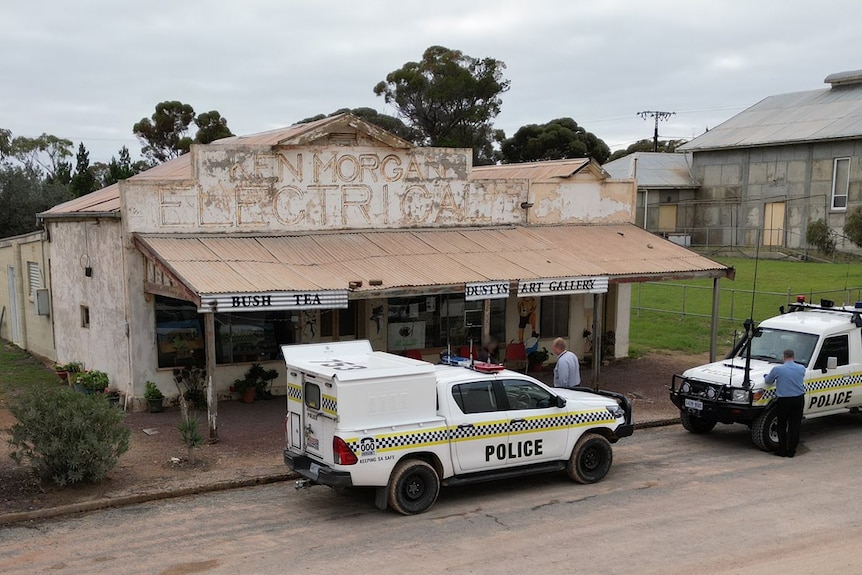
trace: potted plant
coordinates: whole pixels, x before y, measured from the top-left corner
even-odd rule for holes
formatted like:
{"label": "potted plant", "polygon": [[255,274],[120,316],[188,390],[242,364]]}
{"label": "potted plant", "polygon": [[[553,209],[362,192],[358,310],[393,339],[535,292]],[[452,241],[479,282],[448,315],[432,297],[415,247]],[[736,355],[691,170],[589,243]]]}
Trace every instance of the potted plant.
{"label": "potted plant", "polygon": [[268,399],[272,397],[268,389],[272,380],[278,376],[277,370],[273,369],[265,369],[258,363],[253,363],[242,379],[235,380],[233,386],[234,390],[241,395],[241,400],[245,403],[249,403],[253,402],[255,398]]}
{"label": "potted plant", "polygon": [[92,370],[79,373],[75,379],[74,384],[76,390],[86,394],[103,393],[105,389],[109,386],[109,378],[106,373],[98,370]]}
{"label": "potted plant", "polygon": [[235,380],[233,384],[233,389],[240,394],[240,398],[243,403],[252,403],[254,400],[257,392],[256,381],[246,375],[244,378]]}
{"label": "potted plant", "polygon": [[119,406],[121,397],[120,392],[118,389],[112,386],[109,386],[104,389],[104,393],[106,397],[111,405]]}
{"label": "potted plant", "polygon": [[528,371],[541,371],[543,364],[549,359],[549,353],[547,349],[543,347],[543,348],[534,350],[527,355],[528,365]]}
{"label": "potted plant", "polygon": [[164,396],[156,384],[150,380],[145,383],[145,391],[144,396],[148,403],[149,413],[157,413],[162,411]]}
{"label": "potted plant", "polygon": [[54,363],[55,372],[62,381],[70,381],[70,384],[73,383],[74,377],[72,374],[77,374],[83,371],[82,363],[78,362],[68,362],[70,363],[62,364]]}

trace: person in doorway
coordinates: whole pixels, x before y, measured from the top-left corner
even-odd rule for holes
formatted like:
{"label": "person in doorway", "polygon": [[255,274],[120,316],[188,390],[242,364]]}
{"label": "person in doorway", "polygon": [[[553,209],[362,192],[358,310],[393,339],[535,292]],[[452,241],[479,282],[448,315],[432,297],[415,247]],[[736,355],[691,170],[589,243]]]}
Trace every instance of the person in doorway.
{"label": "person in doorway", "polygon": [[483,341],[482,347],[477,355],[477,360],[483,362],[498,364],[496,354],[497,356],[498,343],[497,339],[492,336]]}
{"label": "person in doorway", "polygon": [[783,352],[783,363],[772,368],[769,373],[764,375],[766,383],[775,383],[777,399],[776,406],[777,415],[778,447],[773,454],[784,457],[794,457],[799,441],[801,423],[803,415],[805,390],[804,383],[805,367],[795,362],[794,350],[788,349]]}
{"label": "person in doorway", "polygon": [[564,338],[556,338],[552,345],[552,351],[558,358],[554,371],[554,387],[573,388],[580,386],[580,379],[579,360],[574,352],[567,350]]}

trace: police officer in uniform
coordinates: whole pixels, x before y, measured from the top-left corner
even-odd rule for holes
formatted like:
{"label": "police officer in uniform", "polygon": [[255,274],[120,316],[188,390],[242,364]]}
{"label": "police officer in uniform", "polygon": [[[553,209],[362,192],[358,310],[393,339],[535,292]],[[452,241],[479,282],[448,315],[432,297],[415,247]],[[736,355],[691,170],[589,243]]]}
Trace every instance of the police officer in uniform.
{"label": "police officer in uniform", "polygon": [[778,447],[773,454],[784,457],[794,457],[799,441],[800,428],[803,415],[805,390],[804,383],[805,367],[795,362],[793,349],[788,349],[783,352],[783,363],[773,368],[769,373],[764,375],[766,383],[776,383],[776,402],[778,434]]}

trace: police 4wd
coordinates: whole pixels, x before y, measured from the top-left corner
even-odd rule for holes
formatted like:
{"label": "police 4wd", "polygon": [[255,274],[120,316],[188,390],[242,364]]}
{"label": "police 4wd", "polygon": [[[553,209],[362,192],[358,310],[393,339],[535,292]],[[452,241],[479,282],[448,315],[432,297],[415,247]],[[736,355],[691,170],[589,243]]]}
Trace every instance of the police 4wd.
{"label": "police 4wd", "polygon": [[403,514],[423,513],[435,503],[441,485],[453,485],[562,470],[577,482],[590,483],[603,479],[612,465],[612,443],[633,433],[630,401],[618,393],[550,388],[528,376],[488,364],[468,362],[470,366],[437,365],[383,352],[374,352],[367,340],[340,343],[283,346],[288,380],[285,463],[309,482],[337,487],[377,487],[375,503],[380,510],[389,507]]}
{"label": "police 4wd", "polygon": [[804,419],[808,419],[842,413],[857,412],[862,400],[862,334],[862,305],[836,307],[826,300],[815,306],[801,301],[792,305],[787,313],[765,320],[755,329],[750,321],[746,325],[746,334],[724,360],[693,368],[672,378],[670,398],[679,409],[682,425],[691,433],[707,433],[718,423],[743,423],[749,425],[753,442],[762,450],[773,451],[777,446],[775,387],[764,383],[764,377],[776,363],[781,363],[784,349],[794,349],[796,362],[806,366]]}

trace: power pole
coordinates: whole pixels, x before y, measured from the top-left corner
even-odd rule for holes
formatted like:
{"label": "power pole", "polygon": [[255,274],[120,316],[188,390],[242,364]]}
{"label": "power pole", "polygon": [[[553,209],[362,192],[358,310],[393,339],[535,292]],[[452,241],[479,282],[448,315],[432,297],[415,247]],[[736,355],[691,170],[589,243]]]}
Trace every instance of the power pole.
{"label": "power pole", "polygon": [[653,143],[653,152],[657,152],[658,142],[658,124],[660,120],[665,120],[676,114],[675,112],[659,111],[643,111],[636,113],[645,120],[651,117],[655,119],[655,125]]}

